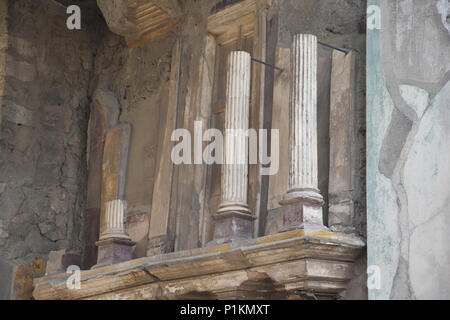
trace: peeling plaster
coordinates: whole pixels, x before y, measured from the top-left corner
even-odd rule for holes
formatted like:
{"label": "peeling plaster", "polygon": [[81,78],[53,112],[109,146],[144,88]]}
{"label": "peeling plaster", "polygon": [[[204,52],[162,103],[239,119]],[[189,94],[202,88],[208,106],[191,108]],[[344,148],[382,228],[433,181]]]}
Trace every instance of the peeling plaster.
{"label": "peeling plaster", "polygon": [[425,111],[428,106],[429,102],[429,96],[428,92],[420,88],[414,86],[406,85],[400,85],[400,93],[405,102],[414,110],[420,119]]}
{"label": "peeling plaster", "polygon": [[450,195],[448,191],[450,171],[450,130],[447,123],[450,118],[450,111],[448,104],[450,93],[450,83],[449,81],[432,102],[430,107],[425,114],[417,130],[404,170],[410,174],[404,176],[404,184],[410,209],[409,210],[410,224],[409,228],[410,256],[410,273],[411,284],[419,299],[437,299],[450,297],[450,280],[448,276],[449,272],[450,258],[448,247],[450,240],[450,235],[446,226],[450,226]]}
{"label": "peeling plaster", "polygon": [[[450,284],[448,278],[450,262],[448,229],[450,204],[449,182],[450,170],[450,148],[447,142],[450,138],[448,102],[450,98],[448,79],[450,64],[448,57],[449,42],[445,32],[439,25],[439,21],[434,4],[416,0],[371,0],[367,5],[381,5],[383,21],[381,31],[368,31],[368,61],[367,65],[368,87],[368,180],[368,265],[378,265],[381,270],[381,289],[369,291],[369,299],[411,299],[446,298],[450,297]],[[449,1],[438,3],[438,10],[442,17],[444,5],[447,13]]]}

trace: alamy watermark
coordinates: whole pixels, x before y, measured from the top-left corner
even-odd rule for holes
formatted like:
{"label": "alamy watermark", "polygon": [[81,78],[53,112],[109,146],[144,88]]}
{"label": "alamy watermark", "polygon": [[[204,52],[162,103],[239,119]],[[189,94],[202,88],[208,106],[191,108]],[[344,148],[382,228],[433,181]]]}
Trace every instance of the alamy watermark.
{"label": "alamy watermark", "polygon": [[379,6],[377,5],[369,5],[367,9],[367,26],[368,30],[380,30],[381,28],[381,10]]}
{"label": "alamy watermark", "polygon": [[381,288],[381,270],[379,266],[375,265],[372,265],[367,267],[367,286],[369,290],[380,290]]}
{"label": "alamy watermark", "polygon": [[81,271],[79,266],[75,265],[72,265],[67,268],[66,273],[72,274],[67,278],[66,283],[66,287],[71,290],[77,290],[81,289]]}
{"label": "alamy watermark", "polygon": [[[209,129],[203,132],[203,125],[202,121],[194,121],[193,153],[192,150],[192,136],[190,131],[186,129],[178,129],[174,130],[171,136],[171,141],[178,142],[173,148],[171,154],[171,159],[173,163],[177,165],[184,164],[240,164],[261,164],[261,175],[273,175],[277,173],[279,169],[279,129],[270,129],[271,142],[270,147],[271,151],[269,156],[268,151],[269,148],[268,139],[269,130],[263,129],[256,130],[254,129],[225,129],[225,137],[219,129]],[[210,143],[203,149],[204,142]]]}
{"label": "alamy watermark", "polygon": [[66,25],[69,30],[81,30],[81,10],[79,6],[77,5],[71,5],[67,7],[66,13],[70,15],[67,19],[66,21]]}

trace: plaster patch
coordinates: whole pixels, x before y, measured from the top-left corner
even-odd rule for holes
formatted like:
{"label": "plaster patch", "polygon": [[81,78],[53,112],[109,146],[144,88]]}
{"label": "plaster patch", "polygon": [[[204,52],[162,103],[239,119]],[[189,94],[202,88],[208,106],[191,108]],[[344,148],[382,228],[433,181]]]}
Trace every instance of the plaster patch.
{"label": "plaster patch", "polygon": [[410,239],[410,246],[409,271],[411,284],[418,299],[422,300],[427,299],[450,299],[450,263],[450,256],[448,248],[448,243],[450,243],[450,231],[449,233],[450,218],[448,208],[447,211],[443,210],[440,214],[432,218],[425,223],[417,227]]}
{"label": "plaster patch", "polygon": [[391,180],[387,178],[377,169],[382,155],[382,146],[384,138],[388,133],[389,125],[392,121],[394,106],[392,99],[386,88],[386,84],[378,65],[369,65],[368,74],[372,74],[371,80],[376,80],[374,89],[368,92],[369,105],[377,106],[377,108],[368,109],[368,130],[369,134],[368,141],[369,148],[368,153],[368,190],[367,194],[369,206],[368,211],[368,266],[374,265],[381,269],[381,288],[368,290],[370,299],[389,299],[400,256],[400,236],[398,227],[399,223],[398,219],[399,209],[397,203],[396,193]]}
{"label": "plaster patch", "polygon": [[407,85],[400,85],[399,90],[400,88],[400,93],[403,99],[416,113],[419,119],[421,118],[427,107],[429,103],[429,96],[428,92],[418,87]]}
{"label": "plaster patch", "polygon": [[404,174],[404,184],[408,199],[409,214],[410,220],[414,226],[421,224],[428,220],[432,216],[438,214],[445,206],[447,199],[450,195],[448,178],[450,175],[450,145],[448,142],[450,139],[450,130],[448,127],[448,119],[450,119],[450,110],[447,103],[450,99],[450,81],[441,91],[432,102],[430,108],[423,117],[412,145],[411,150],[405,163]]}
{"label": "plaster patch", "polygon": [[450,146],[448,142],[450,138],[450,130],[447,125],[450,118],[450,111],[448,107],[448,102],[450,98],[450,83],[449,81],[432,102],[429,110],[425,114],[420,124],[404,169],[404,183],[408,199],[410,226],[410,259],[409,263],[411,283],[418,299],[450,299],[450,280],[448,276],[450,272],[450,254],[448,250],[448,243],[450,243],[450,217],[449,213],[450,195],[448,187],[448,178],[450,174]]}

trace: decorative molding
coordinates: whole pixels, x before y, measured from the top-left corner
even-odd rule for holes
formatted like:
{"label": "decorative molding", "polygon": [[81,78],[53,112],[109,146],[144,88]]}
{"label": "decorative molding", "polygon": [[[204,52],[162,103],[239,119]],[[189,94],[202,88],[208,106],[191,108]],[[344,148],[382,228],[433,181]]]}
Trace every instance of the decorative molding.
{"label": "decorative molding", "polygon": [[218,44],[222,45],[226,45],[239,39],[239,37],[253,37],[255,30],[255,20],[257,15],[257,11],[265,4],[265,1],[250,0],[246,0],[233,5],[228,6],[221,10],[213,14],[208,17],[207,28],[208,32],[214,35]]}
{"label": "decorative molding", "polygon": [[129,47],[134,47],[149,41],[163,36],[169,33],[172,29],[174,25],[174,18],[167,12],[152,2],[145,2],[133,0],[122,1],[114,0],[97,0],[98,5],[102,12],[111,31],[124,37]]}
{"label": "decorative molding", "polygon": [[35,279],[33,297],[38,300],[47,299],[175,299],[195,298],[195,294],[214,299],[255,299],[300,298],[313,294],[318,298],[328,299],[337,297],[338,293],[345,290],[347,281],[351,279],[351,268],[365,244],[358,238],[348,235],[323,231],[315,232],[307,232],[303,230],[294,231],[245,241],[236,246],[228,244],[177,252],[156,256],[137,259],[96,269],[81,272],[81,285],[79,290],[69,290],[66,284],[69,274],[64,273]]}

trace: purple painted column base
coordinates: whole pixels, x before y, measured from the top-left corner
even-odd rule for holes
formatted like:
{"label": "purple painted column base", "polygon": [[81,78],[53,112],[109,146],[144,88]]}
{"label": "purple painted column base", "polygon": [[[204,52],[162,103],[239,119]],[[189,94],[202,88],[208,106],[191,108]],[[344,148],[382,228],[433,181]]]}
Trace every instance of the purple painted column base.
{"label": "purple painted column base", "polygon": [[217,213],[213,216],[215,222],[213,240],[207,244],[212,245],[233,242],[231,241],[238,240],[248,239],[252,237],[252,226],[253,222],[256,218],[255,216],[235,211],[229,211],[231,212]]}
{"label": "purple painted column base", "polygon": [[301,201],[284,204],[282,208],[280,208],[281,214],[283,215],[282,224],[278,230],[278,233],[288,232],[294,230],[317,231],[324,230],[322,231],[329,230],[323,225],[322,207],[323,203],[320,201],[305,201],[301,200]]}
{"label": "purple painted column base", "polygon": [[98,248],[98,253],[97,264],[90,269],[94,269],[109,265],[115,264],[131,260],[132,259],[133,247],[136,243],[130,240],[114,238],[99,241],[95,242]]}

